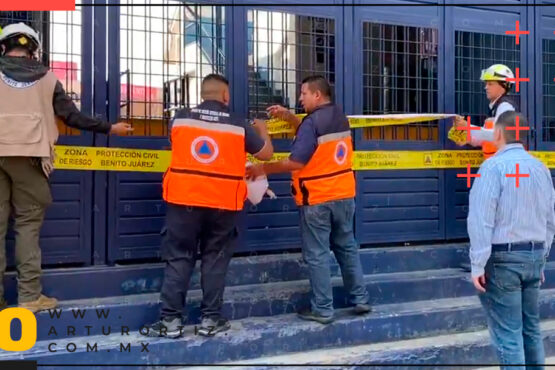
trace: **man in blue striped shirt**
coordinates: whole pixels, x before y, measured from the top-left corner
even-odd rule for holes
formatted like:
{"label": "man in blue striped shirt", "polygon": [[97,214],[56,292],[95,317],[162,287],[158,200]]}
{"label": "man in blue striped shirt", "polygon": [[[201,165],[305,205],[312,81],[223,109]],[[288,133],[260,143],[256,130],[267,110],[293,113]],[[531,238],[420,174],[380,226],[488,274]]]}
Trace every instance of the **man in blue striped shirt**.
{"label": "man in blue striped shirt", "polygon": [[[544,279],[544,267],[555,233],[555,192],[550,172],[541,162],[525,151],[522,143],[516,140],[516,130],[506,129],[516,126],[517,116],[521,127],[527,126],[526,119],[518,113],[512,111],[501,114],[496,123],[494,133],[494,143],[499,149],[495,155],[483,163],[471,189],[469,203],[469,213],[467,221],[471,247],[470,254],[473,281],[487,314],[489,330],[501,364],[543,364],[545,360],[542,336],[540,332],[539,301],[540,286]],[[514,178],[515,172],[529,177]]]}

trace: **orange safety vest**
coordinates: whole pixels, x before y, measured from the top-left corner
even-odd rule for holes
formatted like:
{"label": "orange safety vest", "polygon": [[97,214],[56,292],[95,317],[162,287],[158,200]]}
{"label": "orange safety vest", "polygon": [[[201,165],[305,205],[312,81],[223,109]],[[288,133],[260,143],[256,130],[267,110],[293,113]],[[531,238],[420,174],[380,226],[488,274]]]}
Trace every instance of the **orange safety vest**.
{"label": "orange safety vest", "polygon": [[164,177],[163,184],[163,197],[166,202],[179,205],[194,206],[237,211],[242,210],[247,193],[246,183],[244,179],[246,158],[245,143],[245,128],[229,124],[219,123],[211,123],[194,119],[186,118],[174,120],[171,132],[172,150],[171,163]]}
{"label": "orange safety vest", "polygon": [[304,168],[298,171],[293,172],[292,191],[297,205],[314,205],[329,201],[351,198],[355,197],[355,181],[352,166],[353,150],[350,130],[342,132],[319,136],[317,149],[310,160]]}
{"label": "orange safety vest", "polygon": [[[482,149],[485,160],[492,156],[497,152],[497,148],[493,143],[488,141],[489,142],[483,142],[482,145]],[[493,118],[489,118],[485,121],[484,128],[489,129],[493,129],[494,127],[494,120]]]}

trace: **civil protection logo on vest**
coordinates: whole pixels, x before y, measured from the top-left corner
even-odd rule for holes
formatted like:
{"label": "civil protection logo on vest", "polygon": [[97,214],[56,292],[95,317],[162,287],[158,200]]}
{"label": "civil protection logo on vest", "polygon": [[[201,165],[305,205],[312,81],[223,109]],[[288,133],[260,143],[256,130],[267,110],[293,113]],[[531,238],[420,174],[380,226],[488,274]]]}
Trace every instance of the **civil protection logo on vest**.
{"label": "civil protection logo on vest", "polygon": [[344,164],[347,158],[348,151],[348,147],[346,143],[343,141],[339,141],[336,146],[335,151],[334,158],[337,164],[342,165]]}
{"label": "civil protection logo on vest", "polygon": [[207,136],[201,136],[192,141],[191,148],[191,153],[194,158],[199,162],[204,164],[208,164],[214,161],[217,157],[219,153],[219,148],[215,140]]}
{"label": "civil protection logo on vest", "polygon": [[2,73],[0,73],[0,77],[3,81],[6,84],[11,87],[21,89],[27,88],[32,86],[36,84],[40,80],[36,80],[31,82],[22,82],[14,80]]}

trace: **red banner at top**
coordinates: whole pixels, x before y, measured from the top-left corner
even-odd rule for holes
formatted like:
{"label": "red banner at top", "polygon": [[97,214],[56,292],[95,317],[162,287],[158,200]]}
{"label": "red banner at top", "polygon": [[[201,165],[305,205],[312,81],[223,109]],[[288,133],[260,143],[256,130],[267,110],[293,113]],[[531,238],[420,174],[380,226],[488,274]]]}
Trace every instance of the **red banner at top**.
{"label": "red banner at top", "polygon": [[0,0],[0,10],[19,11],[45,11],[64,10],[68,11],[71,10],[75,10],[75,0]]}

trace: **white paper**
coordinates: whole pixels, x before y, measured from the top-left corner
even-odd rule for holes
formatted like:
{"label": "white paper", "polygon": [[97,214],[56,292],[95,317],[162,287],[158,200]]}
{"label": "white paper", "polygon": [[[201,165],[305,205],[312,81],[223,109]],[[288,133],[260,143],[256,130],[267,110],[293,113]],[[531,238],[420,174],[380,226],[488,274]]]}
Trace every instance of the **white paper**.
{"label": "white paper", "polygon": [[[250,202],[254,205],[256,205],[260,203],[265,195],[269,189],[268,181],[266,176],[260,176],[253,181],[246,179],[247,187],[247,197]],[[252,166],[252,162],[247,162],[246,167]]]}
{"label": "white paper", "polygon": [[266,176],[262,176],[253,181],[247,180],[247,191],[248,189],[247,197],[252,204],[255,205],[259,204],[268,190],[269,185]]}

